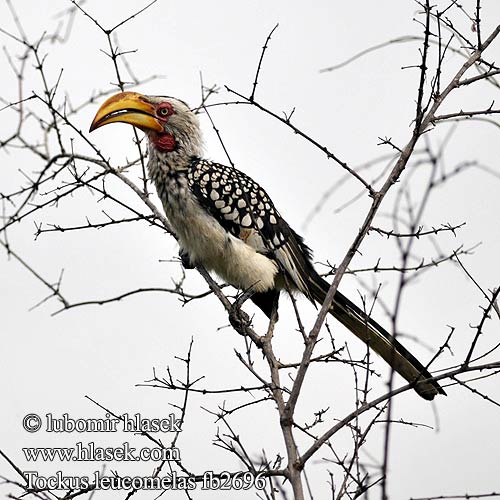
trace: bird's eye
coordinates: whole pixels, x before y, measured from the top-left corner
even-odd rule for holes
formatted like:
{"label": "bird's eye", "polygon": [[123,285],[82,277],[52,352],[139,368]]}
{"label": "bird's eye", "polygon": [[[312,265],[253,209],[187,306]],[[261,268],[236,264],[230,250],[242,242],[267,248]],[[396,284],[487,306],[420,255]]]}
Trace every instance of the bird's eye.
{"label": "bird's eye", "polygon": [[158,115],[163,117],[167,117],[173,114],[174,111],[172,106],[168,103],[165,103],[165,104],[158,108],[157,113]]}

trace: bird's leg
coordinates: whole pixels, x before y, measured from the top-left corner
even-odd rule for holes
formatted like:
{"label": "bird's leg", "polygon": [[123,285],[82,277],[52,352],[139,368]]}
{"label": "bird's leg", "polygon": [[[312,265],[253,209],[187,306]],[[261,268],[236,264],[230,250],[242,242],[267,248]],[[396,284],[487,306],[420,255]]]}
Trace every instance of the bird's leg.
{"label": "bird's leg", "polygon": [[279,297],[280,293],[278,290],[272,289],[265,292],[255,293],[250,297],[251,299],[264,313],[270,319],[275,312],[277,316],[277,314]]}
{"label": "bird's leg", "polygon": [[181,247],[180,247],[179,251],[179,255],[182,264],[185,269],[193,269],[196,267],[192,262],[189,255],[185,249]]}
{"label": "bird's leg", "polygon": [[273,302],[270,320],[277,322],[279,319],[278,309],[279,303],[279,296],[280,296],[279,292],[275,294],[273,298]]}

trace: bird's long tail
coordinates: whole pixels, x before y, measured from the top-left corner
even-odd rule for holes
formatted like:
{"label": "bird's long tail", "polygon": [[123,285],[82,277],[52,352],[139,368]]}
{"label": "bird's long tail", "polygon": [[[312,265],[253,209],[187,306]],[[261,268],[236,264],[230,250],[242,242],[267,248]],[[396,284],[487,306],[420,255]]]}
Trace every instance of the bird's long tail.
{"label": "bird's long tail", "polygon": [[[416,392],[424,399],[431,400],[438,394],[446,394],[436,381],[424,381],[432,377],[423,365],[403,346],[384,329],[341,293],[337,291],[334,300],[333,306],[330,312],[333,316],[378,354],[397,372],[410,383],[414,383]],[[308,286],[310,295],[319,304],[323,304],[330,285],[315,272],[309,274],[309,281]]]}

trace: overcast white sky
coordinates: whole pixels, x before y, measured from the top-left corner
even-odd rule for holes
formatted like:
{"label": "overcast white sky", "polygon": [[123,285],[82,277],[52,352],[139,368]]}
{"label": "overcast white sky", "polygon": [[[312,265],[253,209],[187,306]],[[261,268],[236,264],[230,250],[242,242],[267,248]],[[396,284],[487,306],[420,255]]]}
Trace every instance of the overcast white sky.
{"label": "overcast white sky", "polygon": [[[217,100],[229,100],[224,84],[242,93],[249,93],[263,42],[274,25],[279,22],[263,64],[257,99],[278,113],[294,110],[294,123],[354,167],[391,151],[378,138],[388,136],[399,146],[409,139],[419,73],[401,68],[419,63],[418,43],[404,43],[385,48],[330,74],[318,70],[342,61],[369,46],[406,35],[421,35],[417,4],[411,0],[313,2],[248,0],[207,2],[162,0],[118,31],[121,49],[136,50],[127,59],[140,80],[155,74],[163,76],[136,89],[142,93],[174,95],[194,105],[200,101],[200,71],[206,84],[222,87]],[[102,418],[103,412],[85,398],[86,394],[117,413],[141,413],[149,418],[169,415],[182,396],[135,385],[151,377],[153,367],[163,376],[168,363],[181,376],[184,365],[174,358],[185,354],[193,338],[193,377],[205,376],[205,388],[217,388],[255,383],[233,353],[244,349],[244,341],[230,328],[216,329],[227,324],[226,314],[214,297],[182,306],[174,295],[149,293],[104,306],[81,307],[53,316],[59,305],[54,299],[33,310],[29,309],[47,295],[46,289],[2,250],[0,259],[1,339],[0,389],[3,401],[0,417],[0,447],[24,470],[35,470],[47,476],[60,469],[75,475],[92,474],[101,464],[29,464],[23,459],[22,446],[72,446],[78,441],[94,440],[98,446],[117,445],[129,439],[135,447],[148,446],[147,440],[118,433],[93,435],[26,433],[21,426],[23,416],[30,413]],[[98,205],[96,197],[84,192],[10,230],[9,244],[52,283],[64,268],[63,290],[72,302],[105,298],[140,287],[168,286],[183,273],[178,263],[163,262],[177,256],[177,244],[159,229],[136,223],[101,230],[45,234],[34,241],[35,223],[73,225],[103,220],[102,209],[119,218],[125,212],[111,203]],[[340,212],[335,211],[359,192],[359,185],[349,181],[308,225],[303,224],[322,193],[344,177],[341,169],[277,121],[247,106],[220,106],[211,112],[235,164],[264,186],[287,221],[305,237],[317,260],[339,264],[357,231],[370,202],[364,198]],[[393,499],[445,494],[486,493],[500,489],[498,407],[454,385],[431,405],[409,392],[396,400],[394,416],[433,427],[393,426],[388,489]],[[444,253],[482,243],[464,262],[485,290],[499,286],[500,229],[498,224],[500,179],[474,167],[456,177],[435,193],[423,220],[428,225],[468,223],[455,236],[445,235],[438,241]],[[451,366],[463,358],[486,300],[457,267],[447,264],[422,276],[405,292],[399,327],[435,349],[445,340],[451,324],[457,331],[453,354],[447,353],[438,368]],[[66,44],[45,45],[47,70],[53,84],[64,67],[59,86],[60,103],[65,93],[76,106],[96,90],[107,90],[115,79],[105,37],[89,19],[78,13]],[[235,458],[212,444],[218,425],[201,407],[216,410],[226,397],[193,397],[179,445],[186,464],[195,472],[238,468]],[[314,411],[330,406],[324,429],[354,408],[352,371],[332,363],[311,371],[298,414],[309,422]],[[460,126],[451,139],[443,163],[449,171],[461,161],[474,159],[498,173],[498,127],[473,121]],[[268,458],[284,452],[275,411],[269,402],[240,413],[231,421],[254,457],[265,447]],[[31,2],[16,0],[16,9],[31,41],[52,30],[63,18],[56,15],[71,5],[65,0]],[[136,155],[129,126],[115,125],[96,131],[91,139],[117,166]],[[33,156],[13,149],[0,152],[0,192],[10,192],[23,181],[18,169],[34,170]],[[295,331],[290,302],[283,301],[276,341],[279,355],[288,361],[298,354],[301,342]],[[391,242],[372,233],[352,266],[394,265],[395,253]],[[88,0],[84,6],[105,26],[112,26],[145,4],[139,1],[103,2]],[[487,108],[499,91],[483,85],[458,91],[441,111]],[[321,452],[310,468],[314,498],[326,498],[328,476]],[[393,305],[396,274],[380,273],[361,277],[368,285],[382,284],[381,298]],[[4,56],[0,60],[3,99],[17,101],[17,83]],[[225,162],[225,155],[206,117],[202,118],[208,157]],[[484,34],[488,34],[500,19],[499,0],[483,1]],[[363,346],[336,324],[331,324],[339,346],[348,339],[353,357],[363,356]],[[366,462],[380,463],[382,425],[366,448]],[[107,465],[122,474],[151,474],[152,463]],[[479,348],[482,353],[499,340],[498,320],[490,322]],[[193,498],[251,498],[253,493],[195,491]],[[17,29],[5,3],[0,4],[0,27],[14,34]],[[98,104],[94,104],[76,116],[76,126],[87,131]],[[340,288],[359,303],[360,283],[348,275]],[[478,382],[473,386],[497,399],[500,392],[496,379]],[[195,293],[207,288],[193,270],[187,275],[186,290]],[[0,123],[0,140],[12,132],[14,115],[4,111]],[[39,76],[29,69],[24,92],[41,91]],[[332,442],[340,455],[350,452],[347,432]],[[425,363],[433,353],[408,339],[406,343]],[[376,224],[390,230],[391,197]],[[415,252],[427,258],[436,256],[436,248],[424,240]],[[376,359],[382,382],[374,384],[373,396],[382,393],[387,367]],[[19,45],[0,33],[1,41],[11,55],[21,54]],[[446,64],[444,78],[457,70],[463,60],[456,54]],[[315,309],[301,301],[306,327],[312,327]],[[131,193],[116,185],[115,190],[133,206],[141,206]],[[456,25],[473,36],[466,16],[455,16]],[[436,147],[450,127],[445,125],[431,135]],[[487,53],[489,61],[500,61],[499,41]],[[16,477],[9,465],[0,459],[0,476]],[[375,307],[375,315],[385,326],[389,323],[381,307]],[[98,493],[94,498],[124,498],[126,494]],[[248,399],[237,396],[226,399],[229,407]],[[426,177],[415,175],[416,194]],[[256,326],[264,328],[264,318],[256,314]],[[169,494],[169,499],[186,498],[181,492]],[[476,1],[461,2],[469,11]],[[74,144],[86,152],[81,139]],[[146,492],[136,498],[154,498]]]}

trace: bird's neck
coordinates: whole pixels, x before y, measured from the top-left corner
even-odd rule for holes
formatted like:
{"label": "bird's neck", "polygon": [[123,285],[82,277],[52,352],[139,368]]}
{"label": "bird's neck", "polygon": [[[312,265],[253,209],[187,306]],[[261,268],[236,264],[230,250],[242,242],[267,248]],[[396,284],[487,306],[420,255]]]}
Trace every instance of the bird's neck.
{"label": "bird's neck", "polygon": [[191,164],[194,157],[199,158],[203,156],[201,134],[192,133],[188,135],[176,132],[175,134],[167,132],[163,133],[157,133],[155,132],[148,135],[149,145],[149,164],[150,174],[153,179],[157,176],[156,170],[159,169],[165,174],[173,175],[187,170]]}
{"label": "bird's neck", "polygon": [[202,137],[196,121],[193,121],[185,130],[173,128],[169,130],[167,126],[165,132],[152,132],[148,134],[150,163],[158,164],[166,173],[186,170],[189,166],[193,157],[201,158],[203,155]]}

